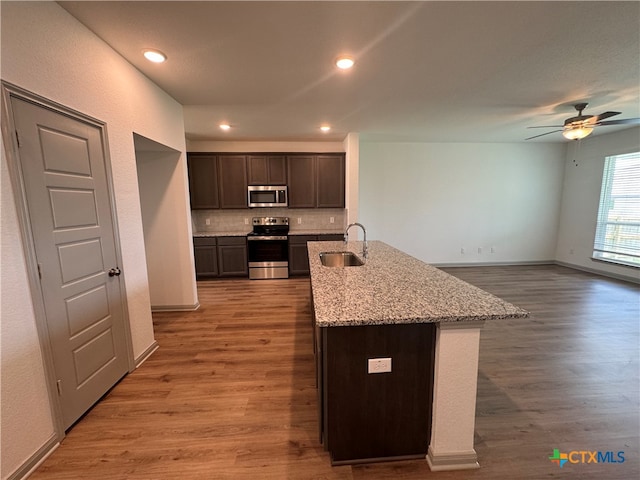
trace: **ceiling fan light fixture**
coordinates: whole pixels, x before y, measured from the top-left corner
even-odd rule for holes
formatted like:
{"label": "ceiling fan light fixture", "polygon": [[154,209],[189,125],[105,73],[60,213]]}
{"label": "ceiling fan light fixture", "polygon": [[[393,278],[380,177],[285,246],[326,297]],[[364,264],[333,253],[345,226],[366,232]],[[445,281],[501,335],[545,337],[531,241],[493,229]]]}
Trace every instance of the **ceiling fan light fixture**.
{"label": "ceiling fan light fixture", "polygon": [[584,125],[570,126],[567,127],[563,130],[562,135],[569,140],[576,140],[584,138],[591,134],[594,128],[589,126],[582,124]]}

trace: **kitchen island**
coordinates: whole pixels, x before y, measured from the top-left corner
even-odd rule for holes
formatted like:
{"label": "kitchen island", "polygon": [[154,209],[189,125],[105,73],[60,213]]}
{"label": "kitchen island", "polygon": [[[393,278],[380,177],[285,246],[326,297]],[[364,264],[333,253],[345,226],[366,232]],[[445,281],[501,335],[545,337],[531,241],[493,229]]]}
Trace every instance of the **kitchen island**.
{"label": "kitchen island", "polygon": [[368,243],[368,255],[363,266],[327,267],[320,262],[320,252],[350,251],[362,258],[363,242],[308,242],[318,390],[320,437],[334,464],[346,464],[412,458],[426,458],[432,471],[477,468],[478,464],[473,444],[480,330],[485,321],[528,317],[528,312],[379,241]]}

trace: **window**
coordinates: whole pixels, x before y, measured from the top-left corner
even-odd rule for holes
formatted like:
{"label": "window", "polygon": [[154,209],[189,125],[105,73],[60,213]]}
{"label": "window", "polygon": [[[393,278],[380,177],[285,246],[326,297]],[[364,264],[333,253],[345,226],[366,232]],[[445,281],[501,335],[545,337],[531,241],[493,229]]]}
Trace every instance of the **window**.
{"label": "window", "polygon": [[594,245],[593,259],[637,267],[640,267],[640,152],[606,157],[605,162]]}

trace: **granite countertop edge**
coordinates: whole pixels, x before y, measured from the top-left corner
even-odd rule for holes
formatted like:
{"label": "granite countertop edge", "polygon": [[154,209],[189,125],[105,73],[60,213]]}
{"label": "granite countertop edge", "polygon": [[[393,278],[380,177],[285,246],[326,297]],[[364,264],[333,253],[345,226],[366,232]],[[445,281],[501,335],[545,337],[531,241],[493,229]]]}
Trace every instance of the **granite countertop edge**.
{"label": "granite countertop edge", "polygon": [[203,231],[193,232],[192,237],[212,237],[235,236],[246,236],[252,230],[247,230],[245,231],[218,231],[214,232],[208,231]]}
{"label": "granite countertop edge", "polygon": [[290,230],[289,233],[290,237],[292,235],[343,235],[345,230],[333,230],[311,229],[302,229],[300,230]]}
{"label": "granite countertop edge", "polygon": [[[194,231],[192,234],[193,237],[211,237],[234,236],[245,236],[253,230],[244,230],[240,231]],[[288,234],[290,236],[301,235],[299,236],[310,235],[343,235],[343,230],[337,230],[333,231],[329,230],[317,230],[290,230]]]}

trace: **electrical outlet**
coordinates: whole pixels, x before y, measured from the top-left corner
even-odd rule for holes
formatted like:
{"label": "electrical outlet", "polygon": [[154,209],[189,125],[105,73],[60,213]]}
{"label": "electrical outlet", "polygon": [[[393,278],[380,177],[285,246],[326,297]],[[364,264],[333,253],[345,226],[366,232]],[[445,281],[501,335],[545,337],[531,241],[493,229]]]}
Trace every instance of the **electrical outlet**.
{"label": "electrical outlet", "polygon": [[478,247],[477,252],[478,250],[478,254],[482,254],[482,247]]}
{"label": "electrical outlet", "polygon": [[209,219],[208,217],[205,221],[206,226],[207,225],[210,225],[211,223],[210,217]]}
{"label": "electrical outlet", "polygon": [[465,250],[463,246],[460,250],[461,255],[462,254],[465,254]]}
{"label": "electrical outlet", "polygon": [[249,224],[249,220],[248,218],[244,218],[244,224],[247,225]]}
{"label": "electrical outlet", "polygon": [[495,247],[491,247],[491,250],[490,250],[492,254],[496,252],[496,248]]}
{"label": "electrical outlet", "polygon": [[302,223],[302,219],[301,217],[297,217],[297,223],[300,224]]}
{"label": "electrical outlet", "polygon": [[335,223],[335,219],[332,215],[329,219],[329,223],[332,224],[334,224]]}
{"label": "electrical outlet", "polygon": [[391,365],[393,360],[390,358],[369,358],[368,361],[368,374],[381,373],[388,373],[392,371]]}

